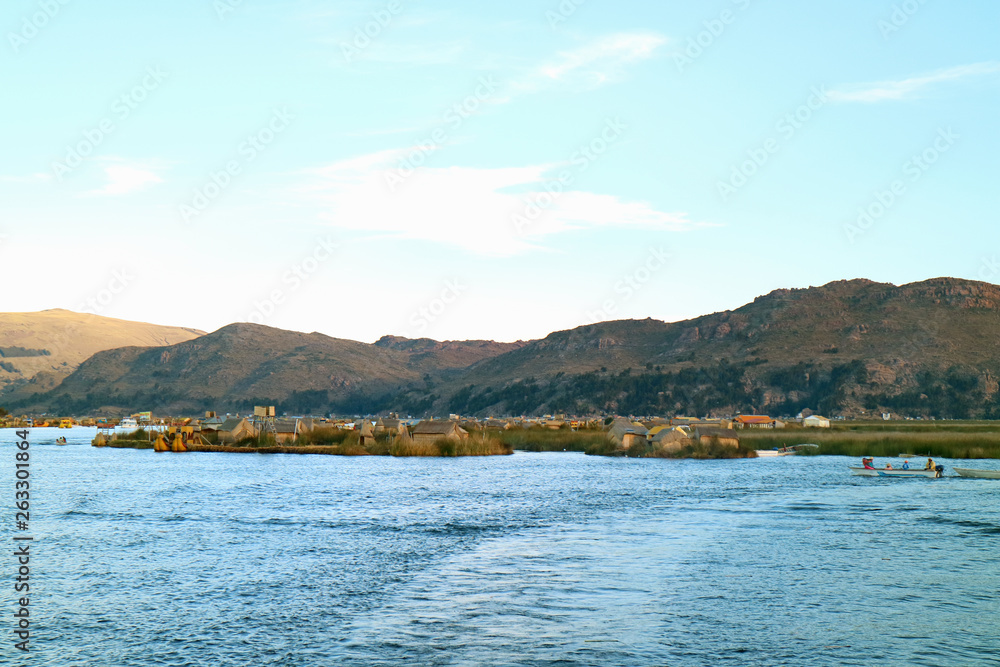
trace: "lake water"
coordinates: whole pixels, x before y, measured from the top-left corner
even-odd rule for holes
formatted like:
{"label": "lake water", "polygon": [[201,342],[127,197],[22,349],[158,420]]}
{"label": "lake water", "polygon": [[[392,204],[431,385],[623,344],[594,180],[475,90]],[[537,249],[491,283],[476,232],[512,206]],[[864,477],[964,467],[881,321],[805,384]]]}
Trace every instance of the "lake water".
{"label": "lake water", "polygon": [[[447,460],[275,455],[179,454],[87,447],[94,429],[32,430],[32,644],[31,665],[643,665],[1000,665],[1000,482],[952,477],[936,480],[851,477],[843,457],[795,457],[726,461],[673,461],[595,458],[571,453]],[[11,586],[3,586],[0,663],[14,664]],[[13,490],[13,430],[2,430],[0,494],[10,500]],[[987,467],[998,462],[941,460],[945,466]],[[13,557],[4,556],[0,563],[5,581],[13,574]],[[60,434],[79,444],[49,445]],[[11,530],[5,525],[3,553],[9,553]]]}

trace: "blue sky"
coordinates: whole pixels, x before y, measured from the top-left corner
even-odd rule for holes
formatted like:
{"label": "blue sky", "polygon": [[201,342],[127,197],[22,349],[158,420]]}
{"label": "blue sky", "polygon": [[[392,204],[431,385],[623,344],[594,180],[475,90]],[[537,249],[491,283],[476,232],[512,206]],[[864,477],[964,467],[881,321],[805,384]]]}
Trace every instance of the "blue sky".
{"label": "blue sky", "polygon": [[861,277],[899,284],[944,275],[1000,282],[998,210],[1000,75],[1000,5],[985,0],[961,2],[846,0],[837,4],[744,0],[699,3],[580,0],[530,2],[177,0],[170,3],[16,0],[0,9],[0,74],[7,101],[0,136],[0,240],[8,281],[0,311],[31,311],[57,307],[210,330],[238,320],[371,342],[384,334],[443,339],[525,339],[599,320],[650,317],[671,321],[737,307],[770,290]]}

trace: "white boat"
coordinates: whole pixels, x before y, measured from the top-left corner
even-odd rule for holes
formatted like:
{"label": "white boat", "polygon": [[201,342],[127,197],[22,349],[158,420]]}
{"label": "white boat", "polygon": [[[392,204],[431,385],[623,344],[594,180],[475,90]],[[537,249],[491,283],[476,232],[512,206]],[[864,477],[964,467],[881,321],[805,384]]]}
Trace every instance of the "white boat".
{"label": "white boat", "polygon": [[818,445],[814,444],[801,444],[797,445],[788,446],[767,450],[755,450],[758,457],[768,457],[787,456],[794,455],[798,452],[806,448],[818,448]]}
{"label": "white boat", "polygon": [[119,428],[124,429],[138,429],[138,424],[135,418],[127,417],[122,419],[118,425]]}
{"label": "white boat", "polygon": [[941,476],[941,471],[932,469],[931,470],[919,469],[901,469],[867,468],[860,466],[848,466],[854,475],[877,477],[922,477],[933,478]]}
{"label": "white boat", "polygon": [[1000,479],[1000,470],[967,469],[963,468],[954,468],[955,472],[964,477],[986,479]]}

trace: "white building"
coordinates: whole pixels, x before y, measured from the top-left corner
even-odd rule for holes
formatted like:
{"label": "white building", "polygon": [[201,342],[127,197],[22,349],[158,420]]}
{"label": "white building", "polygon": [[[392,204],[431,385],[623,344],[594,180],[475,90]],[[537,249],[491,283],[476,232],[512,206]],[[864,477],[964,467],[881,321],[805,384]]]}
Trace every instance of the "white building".
{"label": "white building", "polygon": [[803,419],[803,426],[807,427],[824,428],[830,428],[830,420],[820,415],[812,415]]}

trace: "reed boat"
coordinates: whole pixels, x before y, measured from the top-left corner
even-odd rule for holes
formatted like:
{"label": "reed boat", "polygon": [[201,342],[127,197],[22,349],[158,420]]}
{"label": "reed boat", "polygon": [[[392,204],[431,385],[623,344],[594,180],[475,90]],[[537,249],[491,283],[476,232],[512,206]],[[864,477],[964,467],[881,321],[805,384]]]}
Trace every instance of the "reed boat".
{"label": "reed boat", "polygon": [[963,468],[954,468],[955,471],[959,476],[971,478],[986,479],[996,479],[1000,480],[1000,470],[969,469]]}

